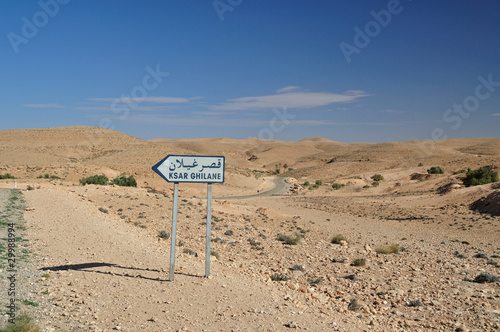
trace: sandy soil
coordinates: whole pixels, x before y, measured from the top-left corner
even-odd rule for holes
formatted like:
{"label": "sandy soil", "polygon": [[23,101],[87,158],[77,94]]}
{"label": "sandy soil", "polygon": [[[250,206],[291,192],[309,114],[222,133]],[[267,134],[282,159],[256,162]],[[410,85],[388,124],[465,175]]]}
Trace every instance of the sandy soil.
{"label": "sandy soil", "polygon": [[[0,131],[1,146],[0,174],[11,173],[18,179],[0,181],[0,187],[36,188],[24,193],[28,209],[25,216],[39,274],[38,286],[34,296],[47,298],[36,319],[45,330],[145,331],[274,331],[296,329],[315,331],[490,331],[500,329],[500,286],[498,282],[471,282],[482,273],[494,277],[500,275],[500,218],[497,214],[499,184],[463,188],[458,170],[489,165],[497,169],[500,164],[500,138],[372,144],[344,144],[321,139],[310,139],[297,142],[216,139],[200,140],[157,140],[146,142],[116,132],[86,127],[72,127],[40,130]],[[151,166],[168,154],[226,155],[226,184],[214,186],[214,197],[241,196],[236,199],[217,198],[213,203],[212,248],[219,258],[212,257],[211,278],[203,278],[205,267],[205,244],[206,186],[181,184],[175,282],[168,282],[170,239],[159,238],[160,231],[171,232],[172,186],[151,171]],[[132,173],[138,180],[139,188],[77,185],[80,177],[102,173],[112,176]],[[276,177],[288,177],[292,190],[281,196],[253,197],[257,192],[271,189]],[[387,244],[399,247],[397,254],[381,254],[374,251]],[[444,175],[426,176],[429,166],[441,166],[447,171]],[[297,239],[299,244],[286,244],[277,239],[279,233]],[[377,173],[385,176],[378,187],[372,187],[371,176]],[[340,233],[348,240],[337,245],[329,240]],[[45,172],[65,179],[37,179]],[[470,207],[477,201],[487,209],[481,213]],[[365,265],[353,266],[354,259],[364,259]],[[333,190],[332,183],[346,184],[340,190]],[[317,188],[310,188],[317,180],[323,181]],[[279,277],[287,277],[287,281],[273,281]],[[280,171],[272,177],[268,171]]]}

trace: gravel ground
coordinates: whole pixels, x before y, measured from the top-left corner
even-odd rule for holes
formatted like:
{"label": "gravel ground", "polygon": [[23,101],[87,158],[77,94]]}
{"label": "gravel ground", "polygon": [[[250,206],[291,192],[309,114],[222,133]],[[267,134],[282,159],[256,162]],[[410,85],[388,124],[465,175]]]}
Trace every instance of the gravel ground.
{"label": "gravel ground", "polygon": [[[27,238],[24,218],[25,204],[22,192],[19,190],[14,190],[0,189],[0,243],[1,247],[0,276],[1,289],[2,293],[0,297],[0,305],[4,308],[13,297],[16,301],[15,318],[24,313],[28,314],[39,327],[44,331],[49,331],[53,330],[50,326],[51,322],[45,319],[44,309],[48,307],[48,302],[41,289],[39,281],[46,279],[42,277],[43,271],[39,271],[36,266],[37,256],[31,250],[33,240]],[[8,260],[3,258],[6,257],[7,240],[9,232],[8,224],[14,223],[14,231],[16,239],[15,257],[14,268],[15,272],[11,271]],[[10,316],[6,314],[6,310],[2,310],[0,321],[1,330],[8,323]],[[11,287],[14,283],[15,287],[15,295],[10,295]],[[14,276],[16,280],[12,283],[8,278]]]}

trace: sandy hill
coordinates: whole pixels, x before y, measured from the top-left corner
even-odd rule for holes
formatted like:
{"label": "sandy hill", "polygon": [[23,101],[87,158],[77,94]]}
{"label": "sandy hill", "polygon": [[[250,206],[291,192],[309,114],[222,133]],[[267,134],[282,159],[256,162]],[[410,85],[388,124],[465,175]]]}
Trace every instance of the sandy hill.
{"label": "sandy hill", "polygon": [[9,172],[17,177],[34,178],[45,173],[54,174],[74,182],[82,177],[102,172],[112,177],[122,173],[133,174],[145,185],[162,184],[162,180],[151,171],[152,166],[168,154],[225,155],[229,181],[226,185],[244,188],[259,187],[263,180],[253,179],[254,171],[266,171],[273,172],[278,169],[280,174],[300,179],[312,178],[333,181],[347,177],[362,176],[371,172],[395,171],[404,169],[408,172],[426,172],[417,166],[420,162],[426,167],[438,165],[452,172],[469,167],[473,168],[486,165],[498,165],[500,158],[500,138],[465,139],[379,143],[341,143],[314,137],[295,142],[269,141],[252,138],[242,140],[222,138],[198,139],[157,139],[146,141],[112,130],[93,127],[78,126],[70,127],[0,131],[0,172]]}

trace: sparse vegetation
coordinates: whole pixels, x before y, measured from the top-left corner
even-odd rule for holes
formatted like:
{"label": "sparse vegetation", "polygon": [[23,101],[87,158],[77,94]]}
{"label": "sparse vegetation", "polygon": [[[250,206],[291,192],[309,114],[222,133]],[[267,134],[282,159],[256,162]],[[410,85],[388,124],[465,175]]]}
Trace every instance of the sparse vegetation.
{"label": "sparse vegetation", "polygon": [[380,181],[384,180],[384,177],[380,174],[375,174],[370,178],[375,181]]}
{"label": "sparse vegetation", "polygon": [[263,250],[264,248],[260,246],[261,244],[261,242],[259,242],[253,239],[249,238],[248,241],[250,243],[251,247],[251,249],[256,250]]}
{"label": "sparse vegetation", "polygon": [[107,214],[109,213],[109,210],[107,208],[101,207],[99,209],[100,212]]}
{"label": "sparse vegetation", "polygon": [[35,325],[32,321],[32,319],[28,314],[24,313],[23,313],[16,317],[15,324],[7,323],[4,327],[0,328],[0,331],[5,332],[39,332],[41,331],[39,327]]}
{"label": "sparse vegetation", "polygon": [[127,187],[137,187],[137,183],[133,175],[132,175],[127,178],[127,177],[123,175],[118,177],[117,177],[110,183],[113,185],[115,185]]}
{"label": "sparse vegetation", "polygon": [[286,281],[290,280],[290,277],[289,277],[284,274],[274,274],[270,276],[270,277],[272,281],[278,281],[276,282]]}
{"label": "sparse vegetation", "polygon": [[367,185],[363,186],[364,189],[366,189],[370,188],[370,185]]}
{"label": "sparse vegetation", "polygon": [[85,178],[80,179],[80,184],[85,185],[89,184],[100,185],[107,185],[109,180],[107,176],[103,175],[93,175],[93,176]]}
{"label": "sparse vegetation", "polygon": [[344,184],[336,183],[335,182],[332,186],[333,189],[338,190],[345,186]]}
{"label": "sparse vegetation", "polygon": [[315,185],[319,186],[323,185],[323,184],[322,180],[316,180]]}
{"label": "sparse vegetation", "polygon": [[290,268],[291,271],[298,271],[305,272],[305,270],[303,266],[298,264],[295,265]]}
{"label": "sparse vegetation", "polygon": [[463,184],[467,187],[487,184],[500,181],[498,173],[492,170],[492,168],[488,166],[482,167],[476,170],[472,170],[469,168],[466,174],[466,176],[463,180]]}
{"label": "sparse vegetation", "polygon": [[391,244],[393,245],[388,245],[380,246],[375,249],[376,253],[381,254],[394,254],[399,253],[400,250],[400,246],[397,244]]}
{"label": "sparse vegetation", "polygon": [[210,255],[213,256],[218,260],[220,260],[220,254],[217,252],[213,250],[211,250]]}
{"label": "sparse vegetation", "polygon": [[50,274],[46,273],[41,275],[43,276],[42,277],[47,279],[50,278]]}
{"label": "sparse vegetation", "polygon": [[62,181],[62,178],[58,176],[54,175],[44,174],[45,175],[41,175],[36,178],[41,179],[61,179]]}
{"label": "sparse vegetation", "polygon": [[28,300],[24,300],[22,301],[24,305],[36,307],[40,306],[39,305],[38,303]]}
{"label": "sparse vegetation", "polygon": [[346,237],[341,234],[339,234],[335,236],[329,241],[333,244],[341,244],[342,241],[344,241],[348,244],[350,244],[350,242]]}
{"label": "sparse vegetation", "polygon": [[31,191],[36,189],[35,188],[29,185],[27,187],[27,191]]}
{"label": "sparse vegetation", "polygon": [[305,181],[303,184],[303,186],[307,186],[305,187],[310,186],[310,182],[309,181]]}
{"label": "sparse vegetation", "polygon": [[158,237],[162,239],[167,240],[170,238],[170,233],[166,232],[168,231],[163,230],[161,232],[160,230]]}
{"label": "sparse vegetation", "polygon": [[354,299],[351,299],[348,306],[348,310],[353,311],[359,311],[361,309],[361,305],[359,304],[357,299],[356,298],[352,298]]}
{"label": "sparse vegetation", "polygon": [[301,239],[301,237],[297,236],[298,235],[292,236],[284,234],[278,234],[277,239],[277,240],[289,245],[296,245],[300,243]]}
{"label": "sparse vegetation", "polygon": [[321,284],[323,280],[323,278],[321,277],[314,277],[312,278],[308,278],[307,281],[311,287],[315,287]]}
{"label": "sparse vegetation", "polygon": [[15,177],[8,173],[5,174],[1,175],[0,176],[0,180],[5,179],[15,179]]}
{"label": "sparse vegetation", "polygon": [[409,307],[418,307],[423,306],[423,303],[419,300],[415,300],[413,301],[409,301],[408,304]]}
{"label": "sparse vegetation", "polygon": [[138,221],[136,221],[135,223],[134,221],[134,226],[136,226],[140,228],[143,228],[144,229],[148,227],[142,223]]}
{"label": "sparse vegetation", "polygon": [[436,166],[435,166],[431,167],[431,168],[427,170],[428,174],[444,174],[444,169],[440,168],[442,167]]}
{"label": "sparse vegetation", "polygon": [[467,170],[463,169],[456,171],[453,173],[454,175],[458,174],[462,174],[467,173]]}
{"label": "sparse vegetation", "polygon": [[500,278],[489,274],[484,272],[483,272],[475,278],[472,282],[479,283],[485,283],[496,282],[500,282]]}
{"label": "sparse vegetation", "polygon": [[381,182],[375,181],[374,182],[373,181],[371,185],[374,187],[378,187],[380,183]]}
{"label": "sparse vegetation", "polygon": [[356,258],[358,259],[354,259],[351,264],[353,266],[362,267],[366,265],[366,259],[364,258]]}
{"label": "sparse vegetation", "polygon": [[418,165],[419,167],[423,166],[423,163],[421,161]]}
{"label": "sparse vegetation", "polygon": [[186,254],[191,255],[195,255],[196,253],[190,249],[186,248],[184,250],[183,248],[183,253]]}

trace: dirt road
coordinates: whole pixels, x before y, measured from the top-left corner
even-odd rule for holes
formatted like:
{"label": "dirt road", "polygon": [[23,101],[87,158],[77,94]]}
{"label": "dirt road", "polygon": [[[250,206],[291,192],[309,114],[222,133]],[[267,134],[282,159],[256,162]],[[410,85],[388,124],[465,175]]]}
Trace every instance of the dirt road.
{"label": "dirt road", "polygon": [[286,177],[281,177],[273,180],[275,187],[269,190],[255,194],[249,195],[232,196],[220,197],[216,197],[216,199],[245,199],[261,197],[278,196],[283,194],[290,190],[291,184],[287,182],[288,178]]}
{"label": "dirt road", "polygon": [[[79,201],[78,195],[63,191],[46,189],[29,192],[26,196],[28,207],[35,209],[25,215],[31,235],[37,239],[36,249],[40,256],[39,269],[51,277],[40,281],[41,291],[47,293],[54,303],[47,311],[47,322],[61,330],[83,329],[87,330],[158,331],[275,331],[286,330],[285,323],[296,320],[297,310],[284,306],[286,301],[275,285],[261,282],[240,273],[238,267],[230,262],[212,261],[212,278],[203,278],[205,258],[179,254],[176,263],[175,282],[168,282],[169,241],[160,241],[132,224],[125,223],[115,216],[99,212],[92,203]],[[304,312],[299,315],[301,320],[308,323],[309,328],[316,331],[328,329],[333,317],[321,318],[319,313]],[[59,202],[54,205],[48,202]]]}

